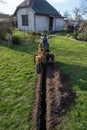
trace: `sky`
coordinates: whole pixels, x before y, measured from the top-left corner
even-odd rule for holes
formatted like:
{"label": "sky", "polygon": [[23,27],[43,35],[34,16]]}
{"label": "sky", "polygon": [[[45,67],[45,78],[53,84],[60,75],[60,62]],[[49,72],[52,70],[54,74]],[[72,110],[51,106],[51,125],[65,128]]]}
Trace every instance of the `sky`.
{"label": "sky", "polygon": [[[80,4],[80,0],[47,0],[56,10],[57,8],[57,12],[58,10],[62,16],[66,10],[67,11],[68,11],[71,15],[75,7],[78,7]],[[17,6],[25,0],[4,0],[5,2],[5,4],[1,4],[0,2],[0,14],[1,12],[4,13],[9,14],[13,14]]]}

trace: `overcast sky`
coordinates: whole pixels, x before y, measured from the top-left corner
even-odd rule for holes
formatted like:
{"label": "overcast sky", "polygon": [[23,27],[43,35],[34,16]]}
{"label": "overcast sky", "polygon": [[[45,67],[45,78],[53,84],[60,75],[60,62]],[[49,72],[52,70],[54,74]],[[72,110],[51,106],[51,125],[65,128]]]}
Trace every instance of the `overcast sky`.
{"label": "overcast sky", "polygon": [[[80,0],[47,0],[51,5],[59,11],[60,11],[61,15],[62,13],[62,16],[65,11],[69,11],[69,13],[72,13],[72,11],[74,8],[79,6],[80,2]],[[25,0],[3,0],[7,2],[5,4],[1,4],[0,2],[0,12],[2,12],[8,14],[13,14],[17,6]]]}

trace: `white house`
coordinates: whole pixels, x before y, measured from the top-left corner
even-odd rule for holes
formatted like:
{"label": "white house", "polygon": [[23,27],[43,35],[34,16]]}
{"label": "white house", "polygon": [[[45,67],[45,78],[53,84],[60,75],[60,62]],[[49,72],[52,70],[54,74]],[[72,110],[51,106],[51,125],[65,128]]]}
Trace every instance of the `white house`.
{"label": "white house", "polygon": [[57,13],[57,10],[45,0],[26,0],[23,2],[18,6],[17,6],[16,10],[14,14],[17,16],[18,24],[18,28],[21,30],[25,30],[36,31],[36,32],[44,30],[50,31],[54,31],[63,30],[64,24],[64,19],[58,11]]}

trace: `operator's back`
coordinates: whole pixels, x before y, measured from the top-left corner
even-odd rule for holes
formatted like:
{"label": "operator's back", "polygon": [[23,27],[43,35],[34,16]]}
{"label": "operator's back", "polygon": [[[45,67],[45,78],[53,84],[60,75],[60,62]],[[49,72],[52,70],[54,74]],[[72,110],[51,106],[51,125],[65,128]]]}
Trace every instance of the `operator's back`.
{"label": "operator's back", "polygon": [[42,48],[46,50],[49,50],[49,46],[48,39],[46,33],[45,33],[42,40]]}

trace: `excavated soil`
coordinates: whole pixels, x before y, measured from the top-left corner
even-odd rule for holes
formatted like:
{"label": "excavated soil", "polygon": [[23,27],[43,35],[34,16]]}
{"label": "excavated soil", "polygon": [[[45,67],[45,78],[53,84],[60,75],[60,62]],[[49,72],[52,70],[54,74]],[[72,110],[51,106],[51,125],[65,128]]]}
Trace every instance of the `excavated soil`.
{"label": "excavated soil", "polygon": [[66,113],[67,109],[68,107],[69,109],[70,104],[73,103],[73,102],[75,98],[75,93],[72,91],[71,86],[70,80],[69,76],[65,74],[62,72],[61,71],[58,63],[56,63],[53,65],[45,66],[43,69],[42,74],[38,76],[36,88],[34,101],[33,110],[33,129],[31,130],[56,130],[56,126],[63,120],[61,116],[61,113]]}

